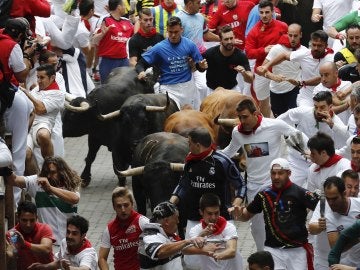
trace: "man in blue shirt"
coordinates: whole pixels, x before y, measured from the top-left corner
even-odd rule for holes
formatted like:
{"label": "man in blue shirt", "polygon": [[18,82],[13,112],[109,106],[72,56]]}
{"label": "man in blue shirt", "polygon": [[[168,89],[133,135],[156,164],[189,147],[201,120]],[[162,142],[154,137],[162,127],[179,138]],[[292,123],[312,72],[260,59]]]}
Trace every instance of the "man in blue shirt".
{"label": "man in blue shirt", "polygon": [[180,108],[187,104],[192,106],[194,109],[198,109],[200,104],[199,98],[195,84],[192,78],[192,69],[195,68],[200,71],[205,71],[207,68],[207,62],[202,57],[196,45],[189,39],[181,36],[183,31],[182,24],[180,18],[174,16],[168,20],[167,25],[168,38],[157,44],[145,53],[143,53],[141,58],[136,65],[136,71],[139,73],[138,78],[141,80],[145,78],[145,69],[148,67],[153,65],[158,67],[161,71],[159,92],[163,93],[167,92]]}

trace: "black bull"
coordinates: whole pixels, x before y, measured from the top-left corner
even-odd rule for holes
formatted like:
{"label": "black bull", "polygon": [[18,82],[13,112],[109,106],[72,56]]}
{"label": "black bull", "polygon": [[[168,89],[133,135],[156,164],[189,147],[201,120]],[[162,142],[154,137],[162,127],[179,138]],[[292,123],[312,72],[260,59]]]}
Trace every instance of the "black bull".
{"label": "black bull", "polygon": [[[88,153],[85,160],[86,164],[81,176],[84,181],[84,186],[88,185],[91,179],[91,166],[101,145],[107,146],[110,152],[112,151],[113,163],[117,165],[114,168],[124,169],[130,163],[124,164],[120,164],[119,159],[126,160],[118,157],[119,153],[113,151],[117,149],[117,142],[119,135],[122,131],[116,119],[112,119],[105,121],[99,119],[100,113],[105,114],[120,109],[127,98],[138,93],[148,93],[153,92],[153,83],[147,84],[136,79],[137,73],[131,68],[127,67],[115,69],[110,75],[106,84],[99,86],[90,93],[86,99],[82,98],[76,98],[69,103],[75,107],[80,106],[80,103],[85,101],[89,106],[88,110],[81,112],[76,112],[66,109],[63,115],[63,137],[78,137],[88,134]],[[130,160],[131,156],[126,159]]]}
{"label": "black bull", "polygon": [[[117,120],[117,124],[119,131],[116,138],[114,146],[113,155],[114,166],[115,170],[120,171],[128,168],[132,159],[132,155],[135,148],[142,138],[149,134],[157,132],[163,131],[164,123],[167,117],[178,110],[176,103],[167,96],[169,95],[161,94],[138,94],[128,98],[120,109],[120,114]],[[159,110],[155,108],[163,106],[167,104],[166,108]]]}
{"label": "black bull", "polygon": [[[132,175],[132,185],[138,211],[142,214],[146,215],[146,199],[149,199],[151,206],[151,211],[158,203],[169,200],[171,195],[178,183],[182,174],[183,170],[182,164],[189,151],[188,139],[178,134],[165,132],[159,132],[145,136],[136,147],[133,155],[132,168],[124,172],[126,176]],[[184,220],[181,216],[180,220]],[[184,211],[179,212],[184,214]]]}

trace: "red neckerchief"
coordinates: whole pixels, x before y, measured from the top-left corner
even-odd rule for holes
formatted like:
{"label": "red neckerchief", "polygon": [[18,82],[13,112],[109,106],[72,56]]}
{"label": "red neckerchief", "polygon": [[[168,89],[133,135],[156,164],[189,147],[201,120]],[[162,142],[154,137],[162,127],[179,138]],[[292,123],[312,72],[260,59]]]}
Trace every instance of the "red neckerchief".
{"label": "red neckerchief", "polygon": [[170,239],[170,237],[173,238],[177,243],[177,241],[181,241],[182,240],[179,235],[178,236],[175,232],[174,234],[167,234]]}
{"label": "red neckerchief", "polygon": [[352,170],[356,172],[360,172],[360,167],[357,167],[353,161],[351,161],[351,166]]}
{"label": "red neckerchief", "polygon": [[288,48],[293,50],[294,51],[298,49],[301,45],[299,42],[296,46],[297,47],[292,47],[290,43],[289,38],[287,34],[283,34],[285,35],[282,35],[278,41],[278,44],[282,45]]}
{"label": "red neckerchief", "polygon": [[334,93],[338,90],[336,89],[341,85],[341,81],[338,77],[336,84],[334,84],[331,88],[331,89]]}
{"label": "red neckerchief", "polygon": [[152,28],[151,29],[149,32],[144,32],[142,28],[140,27],[138,31],[139,35],[141,35],[141,36],[146,38],[150,38],[156,35],[156,29],[154,27]]}
{"label": "red neckerchief", "polygon": [[41,91],[54,90],[59,90],[59,87],[57,83],[56,82],[55,80],[54,82],[49,85],[49,86],[44,89],[41,89]]}
{"label": "red neckerchief", "polygon": [[289,178],[288,180],[285,184],[284,187],[283,187],[279,189],[272,185],[271,187],[271,191],[272,190],[277,193],[276,203],[277,202],[278,202],[284,190],[288,189],[292,184],[291,180]]}
{"label": "red neckerchief", "polygon": [[81,18],[81,20],[84,24],[88,31],[92,30],[91,29],[91,26],[88,20],[83,18]]}
{"label": "red neckerchief", "polygon": [[175,3],[174,2],[172,6],[169,6],[171,7],[165,5],[165,2],[161,2],[161,5],[163,8],[164,9],[168,12],[171,13],[177,8],[177,4]]}
{"label": "red neckerchief", "polygon": [[255,132],[258,127],[260,126],[262,119],[262,115],[258,115],[257,117],[258,117],[256,125],[255,125],[251,131],[247,131],[243,130],[243,128],[241,124],[241,122],[238,126],[238,132],[243,134],[246,135],[250,135],[250,134]]}
{"label": "red neckerchief", "polygon": [[320,59],[324,58],[327,54],[334,53],[334,51],[330,48],[326,48],[324,54],[322,56],[318,57],[316,57],[314,56],[312,50],[311,53],[313,58],[316,59],[320,60]]}
{"label": "red neckerchief", "polygon": [[322,168],[326,168],[330,167],[335,164],[344,157],[341,156],[336,154],[335,154],[331,156],[324,164],[319,166],[319,167],[314,170],[314,172],[319,172]]}
{"label": "red neckerchief", "polygon": [[91,248],[92,246],[89,240],[85,238],[82,245],[77,249],[74,250],[70,250],[68,246],[68,249],[67,247],[69,254],[74,255],[75,255],[81,252],[82,251],[87,248]]}
{"label": "red neckerchief", "polygon": [[187,162],[201,160],[208,156],[211,152],[212,151],[216,149],[216,148],[215,144],[211,144],[211,146],[209,148],[202,152],[198,154],[194,154],[190,152],[187,156],[186,155],[185,162]]}
{"label": "red neckerchief", "polygon": [[[212,233],[212,235],[218,235],[222,233],[226,226],[227,222],[228,221],[224,218],[220,216],[219,217],[213,227],[214,227],[215,230]],[[203,219],[200,220],[203,229],[207,227],[207,225]]]}

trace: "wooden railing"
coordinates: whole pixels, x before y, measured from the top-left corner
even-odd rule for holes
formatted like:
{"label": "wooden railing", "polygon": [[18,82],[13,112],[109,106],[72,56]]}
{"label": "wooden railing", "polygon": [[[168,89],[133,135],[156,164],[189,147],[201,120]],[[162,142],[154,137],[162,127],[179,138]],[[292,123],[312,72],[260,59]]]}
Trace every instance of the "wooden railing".
{"label": "wooden railing", "polygon": [[6,256],[6,241],[5,237],[6,231],[10,228],[14,227],[15,218],[14,209],[14,205],[13,190],[12,186],[6,185],[3,177],[0,176],[0,270],[12,270],[16,269],[13,263],[8,263]]}

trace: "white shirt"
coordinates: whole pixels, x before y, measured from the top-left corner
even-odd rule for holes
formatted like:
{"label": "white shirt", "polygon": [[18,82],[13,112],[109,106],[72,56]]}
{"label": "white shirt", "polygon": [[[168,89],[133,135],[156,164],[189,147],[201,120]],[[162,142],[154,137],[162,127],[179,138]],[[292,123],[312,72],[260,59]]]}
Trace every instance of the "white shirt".
{"label": "white shirt", "polygon": [[[212,258],[204,255],[199,255],[200,260],[201,264],[201,269],[214,270],[223,270],[232,269],[243,270],[243,259],[238,249],[234,258],[223,260],[216,261]],[[226,241],[232,239],[238,239],[236,228],[233,224],[227,222],[227,223],[223,231],[218,235],[213,235],[206,237],[209,239],[225,239]],[[201,223],[199,223],[190,230],[189,234],[190,238],[196,237],[200,235],[200,234],[203,229]],[[219,251],[222,252],[221,248]]]}
{"label": "white shirt", "polygon": [[31,95],[36,99],[42,101],[46,109],[46,113],[41,115],[36,114],[34,119],[33,126],[40,123],[46,123],[51,126],[51,129],[53,127],[55,123],[55,119],[60,110],[64,106],[65,94],[60,90],[39,90],[38,86],[31,91]]}
{"label": "white shirt", "polygon": [[[251,183],[261,185],[266,182],[270,182],[270,163],[276,158],[281,157],[281,153],[282,137],[283,135],[287,136],[297,131],[296,129],[290,126],[283,121],[278,119],[263,118],[261,123],[254,133],[247,135],[238,132],[238,127],[235,127],[232,132],[232,138],[230,143],[222,152],[232,158],[241,146],[245,149],[248,175],[248,185]],[[259,147],[261,150],[261,155],[254,155],[254,152],[259,150]]]}
{"label": "white shirt", "polygon": [[22,71],[26,69],[26,66],[24,62],[23,61],[23,54],[19,44],[15,44],[10,54],[9,60],[8,63],[10,69],[15,73],[21,72]]}
{"label": "white shirt", "polygon": [[12,163],[12,156],[10,151],[5,143],[1,137],[0,138],[0,168],[10,166]]}
{"label": "white shirt", "polygon": [[98,259],[97,253],[94,247],[85,248],[78,253],[74,255],[70,254],[67,249],[67,246],[66,239],[63,239],[60,246],[60,249],[55,255],[56,260],[60,260],[65,259],[70,261],[71,266],[76,267],[86,266],[87,267],[91,270],[95,270],[97,269]]}
{"label": "white shirt", "polygon": [[320,169],[319,171],[314,171],[320,166],[314,163],[310,166],[309,170],[308,179],[308,184],[307,189],[310,191],[315,192],[313,191],[318,190],[322,191],[323,189],[323,184],[328,177],[337,175],[348,169],[351,169],[350,161],[344,157],[335,164],[329,167],[325,167]]}
{"label": "white shirt", "polygon": [[[340,214],[332,211],[328,207],[328,211],[325,212],[326,223],[326,227],[327,233],[334,232],[340,232],[348,228],[354,224],[356,220],[358,220],[360,216],[360,198],[355,198],[351,197],[349,203],[350,203],[348,211],[345,215]],[[351,248],[345,253],[341,255],[342,260],[350,260],[354,265],[360,265],[360,243]]]}
{"label": "white shirt", "polygon": [[335,144],[335,148],[340,148],[345,145],[345,143],[349,136],[346,125],[343,123],[337,115],[333,115],[333,121],[334,123],[333,128],[330,128],[328,124],[324,122],[317,122],[314,116],[314,107],[309,107],[302,106],[290,109],[286,112],[280,115],[277,119],[281,119],[290,125],[296,125],[297,129],[305,133],[309,138],[315,135],[319,131],[323,132],[327,134],[334,140]]}
{"label": "white shirt", "polygon": [[[352,114],[351,109],[352,108],[348,108],[348,109],[336,115],[342,120],[342,121],[345,125],[347,124],[350,116]],[[314,97],[318,92],[323,91],[327,91],[332,93],[332,95],[336,95],[335,94],[332,90],[332,89],[326,87],[322,84],[321,83],[315,87],[313,93]],[[352,83],[349,81],[341,81],[341,84],[337,87],[336,92],[342,92],[346,90],[351,87]],[[346,102],[347,101],[350,99],[350,95],[349,94],[346,98]]]}
{"label": "white shirt", "polygon": [[[301,73],[300,64],[286,60],[279,64],[272,67],[272,72],[275,74],[280,74],[285,76],[285,77],[294,79],[299,81],[301,77]],[[271,80],[270,85],[270,91],[277,94],[286,93],[292,90],[295,86],[290,83],[286,81],[279,83]],[[279,44],[273,46],[266,57],[266,60],[270,61],[280,54],[286,52],[291,52],[291,49]],[[305,49],[305,47],[301,45],[300,49]]]}
{"label": "white shirt", "polygon": [[[45,223],[51,226],[53,233],[58,245],[65,238],[66,234],[66,219],[76,214],[77,209],[77,205],[73,205],[67,204],[56,196],[54,195],[49,195],[44,191],[42,187],[38,185],[37,180],[38,176],[35,175],[25,177],[26,190],[35,201],[37,208],[39,219],[42,223]],[[80,198],[80,193],[76,191],[76,195]]]}
{"label": "white shirt", "polygon": [[341,0],[343,1],[335,0],[314,0],[313,5],[313,9],[317,8],[321,9],[323,16],[323,27],[324,31],[327,31],[330,26],[331,26],[341,18],[351,11],[353,0]]}
{"label": "white shirt", "polygon": [[[311,50],[306,48],[303,48],[290,53],[290,61],[293,61],[299,63],[301,67],[301,73],[302,81],[306,81],[319,76],[319,67],[322,63],[327,62],[333,62],[334,54],[328,54],[323,58],[319,59],[315,59],[312,57]],[[301,88],[299,93],[299,97],[304,98],[302,99],[309,100],[312,104],[312,95],[314,86],[306,86]]]}

